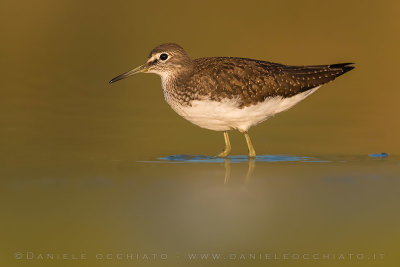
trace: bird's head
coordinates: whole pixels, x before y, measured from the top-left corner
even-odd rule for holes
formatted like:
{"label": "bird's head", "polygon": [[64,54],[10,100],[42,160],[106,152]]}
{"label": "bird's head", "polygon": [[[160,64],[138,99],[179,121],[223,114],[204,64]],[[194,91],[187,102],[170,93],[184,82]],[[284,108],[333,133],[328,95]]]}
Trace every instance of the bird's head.
{"label": "bird's head", "polygon": [[146,62],[142,65],[138,67],[120,75],[112,79],[109,83],[112,83],[130,76],[137,73],[154,73],[159,75],[163,78],[166,78],[170,76],[178,76],[187,73],[191,71],[193,67],[193,62],[187,54],[182,47],[177,44],[167,43],[158,46],[151,51]]}

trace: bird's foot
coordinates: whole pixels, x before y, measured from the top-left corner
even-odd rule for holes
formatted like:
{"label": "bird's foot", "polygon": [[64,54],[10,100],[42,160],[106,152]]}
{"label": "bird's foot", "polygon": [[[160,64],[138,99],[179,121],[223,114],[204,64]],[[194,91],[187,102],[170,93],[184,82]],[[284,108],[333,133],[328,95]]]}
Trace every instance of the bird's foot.
{"label": "bird's foot", "polygon": [[248,157],[254,159],[256,156],[256,154],[254,149],[253,149],[249,151]]}
{"label": "bird's foot", "polygon": [[226,157],[230,154],[231,150],[229,149],[225,149],[224,151],[214,157],[226,158],[224,157]]}

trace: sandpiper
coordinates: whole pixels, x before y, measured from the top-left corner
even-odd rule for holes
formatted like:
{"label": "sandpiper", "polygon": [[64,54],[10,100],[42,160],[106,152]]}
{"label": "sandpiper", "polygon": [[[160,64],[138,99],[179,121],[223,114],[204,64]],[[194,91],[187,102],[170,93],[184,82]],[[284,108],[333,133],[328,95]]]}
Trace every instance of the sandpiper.
{"label": "sandpiper", "polygon": [[232,152],[228,134],[228,130],[237,130],[244,134],[248,147],[250,157],[256,156],[248,131],[252,127],[280,112],[287,110],[317,90],[320,86],[353,69],[352,63],[343,63],[327,65],[297,66],[292,66],[252,59],[229,57],[215,57],[191,59],[182,47],[177,44],[169,43],[159,45],[151,51],[146,62],[142,65],[112,79],[109,84],[138,73],[155,73],[161,77],[162,89],[166,101],[179,115],[191,122],[203,128],[223,132],[225,141],[225,148],[217,157],[227,157]]}

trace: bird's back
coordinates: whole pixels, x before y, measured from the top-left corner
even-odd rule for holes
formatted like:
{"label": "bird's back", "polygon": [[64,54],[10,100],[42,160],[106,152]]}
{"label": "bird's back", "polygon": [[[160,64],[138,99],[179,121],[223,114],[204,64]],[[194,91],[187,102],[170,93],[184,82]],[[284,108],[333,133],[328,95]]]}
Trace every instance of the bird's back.
{"label": "bird's back", "polygon": [[266,100],[267,98],[279,96],[285,98],[293,96],[319,86],[333,80],[339,76],[354,68],[351,63],[347,63],[327,65],[301,66],[291,66],[263,61],[242,58],[220,57],[214,57],[210,58],[200,58],[194,60],[194,71],[192,76],[186,83],[185,89],[200,97],[206,97],[210,100],[217,101],[224,99],[238,98],[240,107],[250,106]]}

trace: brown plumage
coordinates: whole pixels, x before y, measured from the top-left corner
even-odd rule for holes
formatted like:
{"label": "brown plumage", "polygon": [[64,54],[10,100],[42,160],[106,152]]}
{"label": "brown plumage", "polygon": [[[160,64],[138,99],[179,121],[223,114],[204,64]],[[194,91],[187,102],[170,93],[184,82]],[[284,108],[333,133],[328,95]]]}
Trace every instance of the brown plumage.
{"label": "brown plumage", "polygon": [[305,66],[290,66],[264,61],[243,58],[223,57],[216,57],[212,58],[202,58],[194,60],[194,69],[192,74],[189,78],[184,80],[186,87],[179,87],[187,92],[190,91],[199,98],[206,96],[213,100],[219,101],[224,98],[239,98],[241,107],[249,106],[264,101],[269,97],[281,96],[282,97],[290,97],[300,93],[324,84],[354,68],[350,63],[327,65]]}

